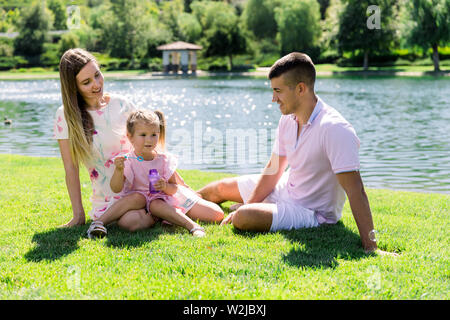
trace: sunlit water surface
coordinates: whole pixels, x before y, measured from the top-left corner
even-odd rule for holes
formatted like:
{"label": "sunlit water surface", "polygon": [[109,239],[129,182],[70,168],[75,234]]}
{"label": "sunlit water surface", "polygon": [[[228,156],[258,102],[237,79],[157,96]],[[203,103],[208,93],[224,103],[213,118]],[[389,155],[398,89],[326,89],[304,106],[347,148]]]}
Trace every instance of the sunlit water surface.
{"label": "sunlit water surface", "polygon": [[[362,176],[366,187],[450,193],[450,80],[429,78],[319,78],[316,83],[316,92],[326,102],[338,110],[354,127],[361,141],[360,154]],[[167,118],[167,138],[168,150],[180,156],[180,168],[229,172],[238,174],[259,173],[269,157],[275,131],[280,115],[278,105],[271,102],[271,88],[268,79],[236,78],[170,79],[105,81],[105,91],[124,95],[141,108],[157,108],[163,111]],[[57,142],[52,139],[53,122],[55,111],[61,104],[59,80],[37,80],[33,81],[0,81],[0,115],[13,119],[13,126],[0,125],[0,153],[7,153],[38,156],[59,156]]]}

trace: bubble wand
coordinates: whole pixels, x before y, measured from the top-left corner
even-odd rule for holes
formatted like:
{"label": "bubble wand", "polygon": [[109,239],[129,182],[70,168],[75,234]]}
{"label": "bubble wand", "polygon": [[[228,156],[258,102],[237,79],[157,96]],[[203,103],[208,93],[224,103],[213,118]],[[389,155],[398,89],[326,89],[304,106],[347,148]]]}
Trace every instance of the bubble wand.
{"label": "bubble wand", "polygon": [[141,156],[136,157],[128,156],[125,155],[124,158],[129,159],[136,159],[141,162],[144,161],[144,158]]}

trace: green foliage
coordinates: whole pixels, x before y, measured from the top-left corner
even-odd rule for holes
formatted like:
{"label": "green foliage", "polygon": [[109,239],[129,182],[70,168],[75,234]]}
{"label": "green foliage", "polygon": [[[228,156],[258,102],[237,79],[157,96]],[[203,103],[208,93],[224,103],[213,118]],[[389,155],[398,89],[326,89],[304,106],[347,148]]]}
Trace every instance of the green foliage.
{"label": "green foliage", "polygon": [[315,47],[317,46],[320,35],[320,27],[319,23],[320,17],[319,4],[314,0],[296,1],[298,0],[290,0],[286,1],[283,1],[280,6],[275,9],[275,17],[278,27],[278,37],[281,48],[281,54],[284,55],[290,52],[297,51],[304,52],[313,55]]}
{"label": "green foliage", "polygon": [[424,48],[431,47],[433,51],[433,56],[432,54],[435,72],[440,70],[440,65],[438,49],[439,46],[447,44],[450,40],[450,0],[415,0],[410,4],[411,8],[411,15],[415,24],[411,32],[410,40],[412,44],[418,45]]}
{"label": "green foliage", "polygon": [[[178,0],[169,1],[141,0],[84,0],[80,1],[58,0],[17,0],[12,1],[0,0],[0,32],[21,32],[14,42],[14,53],[9,45],[0,42],[0,50],[3,69],[7,66],[24,67],[23,61],[27,61],[28,65],[41,65],[41,59],[47,65],[66,48],[77,45],[90,51],[103,53],[111,58],[108,68],[140,68],[159,69],[159,63],[153,58],[161,58],[161,52],[155,49],[160,45],[179,40],[203,45],[203,49],[199,54],[198,67],[218,70],[234,68],[244,56],[252,61],[242,66],[268,66],[282,55],[292,51],[302,51],[308,53],[316,63],[338,63],[342,65],[354,65],[364,60],[365,53],[375,65],[394,63],[428,63],[431,56],[436,61],[449,58],[449,54],[443,54],[440,47],[448,45],[450,39],[449,0],[381,0],[373,3],[368,0]],[[78,14],[71,15],[74,21],[68,23],[71,33],[60,40],[57,51],[46,52],[46,48],[55,48],[47,43],[56,42],[60,36],[47,36],[50,29],[66,29],[66,6],[76,5]],[[377,4],[381,9],[381,29],[368,30],[367,25],[367,6]],[[396,50],[407,50],[408,54],[399,54]]]}
{"label": "green foliage", "polygon": [[183,31],[180,26],[178,17],[184,13],[184,5],[182,0],[175,0],[168,2],[169,1],[162,2],[160,18],[162,23],[169,27],[169,29],[173,35],[175,40],[180,40],[182,37],[182,33]]}
{"label": "green foliage", "polygon": [[60,54],[60,48],[58,43],[45,43],[44,46],[44,51],[40,56],[40,62],[39,64],[45,67],[55,67],[56,71],[58,69],[57,67],[59,64],[61,55]]}
{"label": "green foliage", "polygon": [[0,70],[8,70],[28,66],[28,62],[24,57],[20,56],[4,56],[0,55]]}
{"label": "green foliage", "polygon": [[346,0],[344,9],[340,17],[339,30],[337,36],[338,44],[338,48],[341,54],[345,51],[354,52],[363,52],[367,58],[369,54],[382,53],[387,51],[394,46],[396,41],[395,34],[394,23],[395,14],[393,10],[395,2],[395,0],[384,0],[377,2],[380,9],[380,28],[369,29],[367,25],[368,16],[367,9],[373,3],[369,0]]}
{"label": "green foliage", "polygon": [[280,5],[282,1],[278,0],[275,1],[271,0],[248,0],[245,7],[242,15],[246,28],[253,33],[257,39],[270,38],[275,38],[277,31],[277,23],[275,19],[275,8]]}
{"label": "green foliage", "polygon": [[48,3],[48,7],[53,13],[54,18],[53,29],[56,30],[65,30],[67,29],[67,25],[66,21],[67,19],[66,9],[62,1],[60,0],[50,0]]}
{"label": "green foliage", "polygon": [[73,48],[77,48],[80,47],[80,40],[79,36],[75,33],[73,32],[68,32],[70,33],[63,34],[58,44],[59,44],[58,53],[61,57],[63,53],[68,50]]}
{"label": "green foliage", "polygon": [[20,12],[18,8],[15,8],[7,11],[0,7],[0,32],[14,32],[20,19]]}
{"label": "green foliage", "polygon": [[409,6],[412,20],[415,22],[410,35],[410,40],[412,44],[422,46],[425,50],[435,45],[439,46],[447,44],[450,40],[450,0],[414,0],[409,2]]}
{"label": "green foliage", "polygon": [[205,56],[224,56],[229,58],[230,69],[233,69],[233,55],[244,53],[247,47],[246,39],[239,25],[239,18],[236,13],[234,7],[223,2],[201,1],[203,2],[195,1],[191,6],[193,13],[201,24],[203,28],[204,36],[204,40]]}
{"label": "green foliage", "polygon": [[188,42],[194,43],[199,40],[201,36],[202,30],[201,26],[196,17],[192,14],[183,12],[178,15],[177,20],[177,26],[181,40]]}
{"label": "green foliage", "polygon": [[149,25],[142,6],[142,2],[138,0],[111,0],[111,5],[110,10],[106,12],[100,19],[100,23],[102,30],[102,41],[106,46],[109,53],[112,57],[131,59],[131,66],[137,60],[145,56],[147,49],[147,44],[145,40],[145,34],[148,29]]}
{"label": "green foliage", "polygon": [[19,35],[14,42],[15,54],[36,58],[44,52],[44,44],[48,38],[48,32],[52,24],[51,15],[47,9],[39,2],[25,9],[19,23]]}

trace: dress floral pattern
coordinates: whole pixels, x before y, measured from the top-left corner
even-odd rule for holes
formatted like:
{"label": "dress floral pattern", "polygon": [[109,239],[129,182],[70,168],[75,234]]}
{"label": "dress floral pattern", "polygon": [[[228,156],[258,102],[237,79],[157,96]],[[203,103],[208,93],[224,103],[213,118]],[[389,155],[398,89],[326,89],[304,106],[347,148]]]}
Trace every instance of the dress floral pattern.
{"label": "dress floral pattern", "polygon": [[[87,167],[92,185],[92,189],[93,193],[90,199],[92,203],[92,209],[88,215],[93,219],[98,219],[116,200],[120,199],[120,195],[113,192],[110,187],[110,180],[114,171],[113,160],[116,156],[129,153],[132,149],[132,147],[126,136],[126,121],[130,112],[134,110],[136,106],[122,96],[114,95],[110,95],[110,102],[100,110],[88,111],[94,120],[93,144],[93,160]],[[56,110],[53,139],[69,139],[68,132],[67,123],[64,116],[64,107],[62,106]]]}

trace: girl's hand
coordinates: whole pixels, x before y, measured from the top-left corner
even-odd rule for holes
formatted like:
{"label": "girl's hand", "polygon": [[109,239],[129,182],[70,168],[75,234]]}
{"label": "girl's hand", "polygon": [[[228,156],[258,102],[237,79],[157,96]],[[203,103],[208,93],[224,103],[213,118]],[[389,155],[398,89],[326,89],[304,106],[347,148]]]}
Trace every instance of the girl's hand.
{"label": "girl's hand", "polygon": [[154,185],[154,187],[156,190],[164,192],[166,190],[167,186],[167,182],[163,179],[162,178],[159,180]]}
{"label": "girl's hand", "polygon": [[124,165],[125,157],[121,156],[119,156],[114,159],[114,164],[116,168],[116,170],[123,171],[124,169]]}

